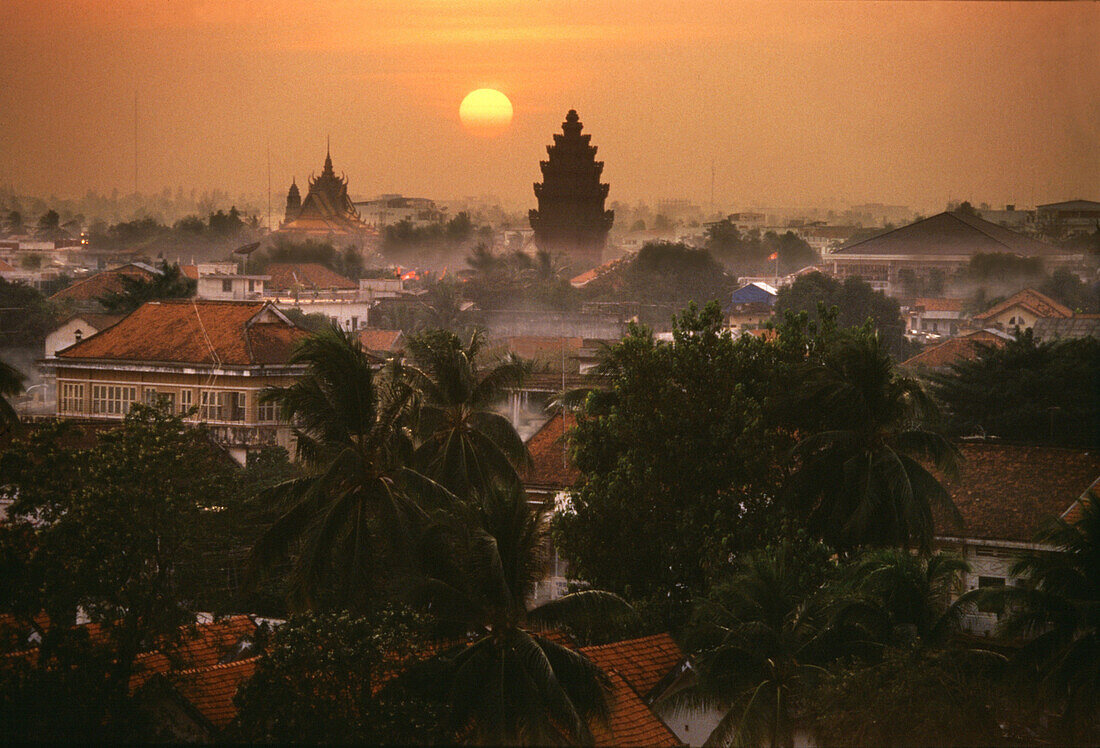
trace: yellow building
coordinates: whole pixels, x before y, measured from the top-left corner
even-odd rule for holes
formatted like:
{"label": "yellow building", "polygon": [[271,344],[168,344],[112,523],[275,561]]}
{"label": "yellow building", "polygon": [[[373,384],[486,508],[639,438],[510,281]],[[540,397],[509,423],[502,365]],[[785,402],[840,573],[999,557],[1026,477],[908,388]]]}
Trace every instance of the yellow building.
{"label": "yellow building", "polygon": [[56,377],[57,413],[61,418],[97,421],[122,420],[134,403],[163,404],[208,426],[213,437],[243,464],[249,452],[268,445],[293,446],[290,426],[281,422],[275,405],[259,403],[259,395],[266,387],[290,384],[304,372],[304,366],[288,363],[296,343],[310,333],[297,327],[270,303],[218,301],[185,299],[148,302],[116,324],[57,352],[45,365]]}

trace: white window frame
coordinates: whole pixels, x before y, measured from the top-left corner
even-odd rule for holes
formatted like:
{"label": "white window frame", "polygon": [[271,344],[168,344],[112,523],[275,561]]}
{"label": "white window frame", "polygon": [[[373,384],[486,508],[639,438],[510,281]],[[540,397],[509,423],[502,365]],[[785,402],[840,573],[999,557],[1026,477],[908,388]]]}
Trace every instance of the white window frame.
{"label": "white window frame", "polygon": [[85,409],[84,404],[84,383],[80,382],[61,382],[59,394],[59,413],[66,414],[83,414]]}

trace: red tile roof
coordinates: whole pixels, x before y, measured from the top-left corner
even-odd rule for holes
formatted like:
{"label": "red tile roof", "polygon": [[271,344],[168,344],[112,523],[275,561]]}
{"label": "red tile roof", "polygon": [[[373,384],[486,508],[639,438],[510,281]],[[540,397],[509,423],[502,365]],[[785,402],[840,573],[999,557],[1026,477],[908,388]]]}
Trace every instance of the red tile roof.
{"label": "red tile roof", "polygon": [[92,302],[111,292],[120,292],[124,289],[120,278],[124,276],[148,281],[155,277],[154,274],[143,268],[130,264],[101,272],[79,281],[52,295],[49,299],[57,301]]}
{"label": "red tile roof", "polygon": [[1017,305],[1021,306],[1039,318],[1071,318],[1074,311],[1034,289],[1028,288],[1016,293],[981,314],[974,315],[975,320],[987,320]]}
{"label": "red tile roof", "polygon": [[961,312],[963,307],[964,300],[952,298],[916,298],[910,307],[911,311],[918,307],[927,312],[945,311],[952,312]]}
{"label": "red tile roof", "polygon": [[940,516],[937,531],[939,536],[1030,542],[1049,519],[1063,514],[1100,476],[1100,453],[1060,448],[981,443],[960,445],[964,461],[957,480],[944,482],[963,518],[964,526],[959,528]]}
{"label": "red tile roof", "polygon": [[192,280],[198,280],[198,265],[179,265],[182,275]]}
{"label": "red tile roof", "polygon": [[275,292],[281,292],[333,290],[349,290],[358,289],[358,284],[318,263],[274,263],[267,266],[265,273],[271,277],[267,287]]}
{"label": "red tile roof", "polygon": [[14,266],[11,265],[2,259],[0,259],[0,272],[6,272],[15,270]]}
{"label": "red tile roof", "polygon": [[169,673],[167,678],[178,694],[189,703],[216,729],[225,728],[236,716],[238,711],[234,699],[240,686],[253,676],[257,668],[260,658],[259,656],[230,663],[220,664]]}
{"label": "red tile roof", "polygon": [[374,328],[367,328],[359,331],[359,340],[364,349],[368,351],[390,353],[396,352],[400,345],[404,345],[403,333],[399,330],[389,330]]}
{"label": "red tile roof", "polygon": [[976,359],[983,346],[1003,347],[1007,341],[1003,337],[984,330],[980,330],[970,334],[954,338],[930,347],[901,363],[902,367],[925,368],[945,368],[960,362]]}
{"label": "red tile roof", "polygon": [[615,671],[609,671],[611,685],[609,697],[610,717],[608,725],[594,723],[591,727],[597,746],[678,746],[682,744],[671,731],[653,712],[643,701],[622,675]]}
{"label": "red tile roof", "polygon": [[647,697],[656,685],[685,659],[684,653],[667,632],[655,635],[601,645],[582,647],[581,651],[602,669],[609,672],[613,670],[621,674],[639,695]]}
{"label": "red tile roof", "polygon": [[188,299],[147,302],[120,322],[59,352],[57,357],[70,360],[95,359],[202,364],[251,365],[286,363],[296,344],[310,334],[285,321],[266,302],[237,302]]}
{"label": "red tile roof", "polygon": [[575,484],[580,477],[580,473],[572,464],[567,455],[566,449],[565,432],[575,425],[575,417],[567,412],[564,416],[559,412],[543,425],[527,442],[527,447],[532,459],[532,466],[523,473],[522,478],[527,485],[536,486],[545,486],[562,489],[570,487]]}
{"label": "red tile roof", "polygon": [[173,670],[184,670],[213,667],[230,655],[241,641],[255,636],[258,628],[254,621],[247,615],[239,615],[208,623],[182,628],[179,640],[169,643],[157,650],[141,654],[135,662],[135,672],[131,680],[131,689],[135,689],[155,674],[163,674]]}

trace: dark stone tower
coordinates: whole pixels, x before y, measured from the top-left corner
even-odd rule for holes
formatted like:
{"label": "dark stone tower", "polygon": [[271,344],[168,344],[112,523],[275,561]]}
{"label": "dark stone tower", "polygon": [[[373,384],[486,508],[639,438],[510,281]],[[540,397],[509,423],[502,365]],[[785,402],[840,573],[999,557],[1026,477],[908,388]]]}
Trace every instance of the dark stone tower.
{"label": "dark stone tower", "polygon": [[296,180],[292,179],[292,184],[289,189],[287,195],[285,216],[284,221],[289,222],[297,218],[301,207],[301,198],[299,189],[296,184]]}
{"label": "dark stone tower", "polygon": [[562,126],[563,134],[554,134],[554,144],[547,147],[548,160],[539,162],[544,180],[533,185],[539,208],[530,211],[529,218],[538,248],[553,254],[564,254],[576,270],[588,269],[600,263],[608,234],[614,219],[613,211],[603,210],[610,185],[599,182],[604,163],[594,159],[598,148],[590,144],[591,134],[581,134],[582,126],[575,110],[570,110]]}

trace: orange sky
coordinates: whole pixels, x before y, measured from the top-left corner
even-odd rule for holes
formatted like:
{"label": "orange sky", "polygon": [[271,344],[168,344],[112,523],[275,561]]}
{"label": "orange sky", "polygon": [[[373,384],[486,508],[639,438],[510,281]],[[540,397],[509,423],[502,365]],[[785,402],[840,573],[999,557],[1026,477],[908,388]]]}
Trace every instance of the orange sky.
{"label": "orange sky", "polygon": [[[709,199],[712,159],[719,207],[874,201],[940,208],[949,197],[1026,204],[1100,195],[1100,4],[665,2],[642,0],[264,0],[2,0],[4,36],[0,59],[0,181],[26,192],[69,195],[134,187],[134,91],[138,96],[140,190],[180,186],[254,193],[266,191],[266,149],[270,143],[274,189],[282,195],[291,176],[319,170],[328,132],[337,169],[348,173],[354,195],[394,192],[440,198],[493,193],[514,206],[534,204],[530,184],[539,177],[537,162],[568,108],[577,107],[605,162],[612,200]],[[500,88],[513,102],[516,116],[508,134],[492,140],[468,136],[458,122],[457,108],[465,93],[482,86]]]}

